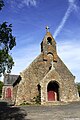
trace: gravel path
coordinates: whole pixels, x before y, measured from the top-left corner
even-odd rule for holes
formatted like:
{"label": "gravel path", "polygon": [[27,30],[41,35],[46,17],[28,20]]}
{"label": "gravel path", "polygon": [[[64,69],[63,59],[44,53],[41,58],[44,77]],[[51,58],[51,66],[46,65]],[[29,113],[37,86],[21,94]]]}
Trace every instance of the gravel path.
{"label": "gravel path", "polygon": [[28,120],[80,120],[80,102],[75,103],[77,102],[69,104],[68,105],[54,106],[26,106],[20,107],[23,109],[27,112],[27,116],[25,118]]}
{"label": "gravel path", "polygon": [[14,106],[9,106],[6,102],[2,102],[1,100],[0,105],[0,120],[80,120],[80,102],[76,102],[65,105],[64,105],[58,106],[60,105],[54,106],[18,106],[20,107]]}

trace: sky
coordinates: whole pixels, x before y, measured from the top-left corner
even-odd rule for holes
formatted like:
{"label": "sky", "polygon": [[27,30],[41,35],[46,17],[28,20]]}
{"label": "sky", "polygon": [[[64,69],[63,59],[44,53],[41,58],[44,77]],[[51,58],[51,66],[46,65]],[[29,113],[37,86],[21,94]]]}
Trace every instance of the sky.
{"label": "sky", "polygon": [[80,82],[80,0],[4,0],[5,7],[4,5],[3,9],[0,12],[0,23],[5,22],[5,21],[9,23],[7,24],[12,24],[13,35],[16,37],[16,45],[10,53],[12,56],[14,60],[15,64],[12,70],[11,74],[18,74],[27,68],[32,61],[39,55],[41,51],[40,44],[46,33],[46,31],[45,27],[48,26],[49,26],[51,34],[52,34],[57,44],[57,52],[60,57],[76,78],[76,82]]}

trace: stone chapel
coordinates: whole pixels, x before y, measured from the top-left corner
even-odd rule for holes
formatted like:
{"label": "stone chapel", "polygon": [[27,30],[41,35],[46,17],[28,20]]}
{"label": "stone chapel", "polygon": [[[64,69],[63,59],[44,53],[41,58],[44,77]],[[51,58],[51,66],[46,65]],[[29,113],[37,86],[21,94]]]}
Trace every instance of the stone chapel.
{"label": "stone chapel", "polygon": [[[60,58],[58,54],[57,53],[56,46],[56,42],[53,37],[51,33],[47,30],[45,35],[41,43],[41,52],[39,56],[35,59],[33,61],[25,70],[21,72],[19,76],[13,75],[8,75],[6,74],[4,78],[3,96],[3,99],[9,100],[13,101],[16,105],[19,105],[25,102],[28,103],[33,104],[38,97],[40,98],[40,102],[42,105],[57,104],[63,102],[67,102],[78,101],[79,99],[77,88],[75,82],[75,78],[73,75]],[[23,64],[25,64],[24,62]]]}

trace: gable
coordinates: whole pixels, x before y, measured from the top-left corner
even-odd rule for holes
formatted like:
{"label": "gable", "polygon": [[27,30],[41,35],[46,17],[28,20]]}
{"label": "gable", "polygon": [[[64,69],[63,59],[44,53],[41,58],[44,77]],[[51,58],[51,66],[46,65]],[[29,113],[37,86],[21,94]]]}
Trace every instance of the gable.
{"label": "gable", "polygon": [[61,77],[55,69],[56,68],[52,69],[51,69],[41,81],[40,84],[43,84],[44,82],[48,84],[48,82],[52,81],[53,80],[58,81],[60,84],[61,80]]}

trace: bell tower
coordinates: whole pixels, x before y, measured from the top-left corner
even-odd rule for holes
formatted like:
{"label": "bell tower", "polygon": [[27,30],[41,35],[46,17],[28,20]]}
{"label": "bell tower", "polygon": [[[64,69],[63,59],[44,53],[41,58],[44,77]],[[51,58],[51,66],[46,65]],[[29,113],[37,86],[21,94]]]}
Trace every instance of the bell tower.
{"label": "bell tower", "polygon": [[52,59],[53,62],[57,62],[57,56],[56,47],[56,43],[53,37],[49,31],[49,27],[47,25],[46,30],[46,35],[44,37],[42,42],[41,43],[41,51],[43,55],[43,60],[46,61],[49,59]]}

